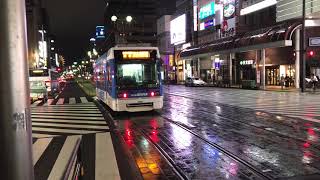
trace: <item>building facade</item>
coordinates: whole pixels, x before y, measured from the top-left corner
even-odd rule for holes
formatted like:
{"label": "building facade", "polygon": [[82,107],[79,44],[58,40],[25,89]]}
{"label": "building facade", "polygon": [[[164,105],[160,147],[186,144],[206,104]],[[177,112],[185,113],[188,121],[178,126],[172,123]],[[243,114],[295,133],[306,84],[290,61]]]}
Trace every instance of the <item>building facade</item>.
{"label": "building facade", "polygon": [[169,81],[175,78],[175,72],[173,71],[174,63],[173,53],[174,49],[173,46],[170,41],[170,22],[173,16],[169,15],[164,15],[157,20],[157,47],[159,47],[160,54],[163,65],[163,72],[164,72],[163,76],[165,81]]}
{"label": "building facade", "polygon": [[43,68],[50,68],[52,64],[54,67],[55,63],[53,65],[51,59],[50,61],[51,53],[50,41],[49,30],[49,19],[47,14],[46,9],[43,8],[40,0],[26,0],[27,33],[28,41],[28,64],[30,69]]}
{"label": "building facade", "polygon": [[[256,87],[264,89],[268,86],[279,86],[281,77],[287,77],[289,86],[300,88],[300,62],[300,42],[301,38],[300,31],[302,21],[300,16],[295,15],[291,17],[282,13],[290,11],[291,6],[284,8],[283,4],[285,0],[280,1],[274,0],[190,0],[193,11],[192,15],[193,31],[192,46],[179,52],[178,64],[183,64],[183,71],[184,75],[180,77],[179,81],[184,81],[186,77],[200,77],[209,83],[215,83],[227,85],[239,85],[245,87]],[[319,59],[317,54],[308,52],[316,52],[320,49],[316,46],[307,46],[307,76],[311,74],[319,72],[318,63]],[[315,39],[320,35],[318,27],[307,27],[306,32],[306,39],[311,40]],[[314,8],[307,6],[307,16],[317,16],[316,2]]]}

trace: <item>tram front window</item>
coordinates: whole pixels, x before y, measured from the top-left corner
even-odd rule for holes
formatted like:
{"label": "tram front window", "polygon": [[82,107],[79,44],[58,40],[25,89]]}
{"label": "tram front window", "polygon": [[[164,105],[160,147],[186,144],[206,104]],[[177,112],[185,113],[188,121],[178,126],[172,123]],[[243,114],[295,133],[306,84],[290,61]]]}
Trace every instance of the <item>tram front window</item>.
{"label": "tram front window", "polygon": [[149,63],[147,64],[118,64],[117,67],[117,83],[120,88],[129,88],[148,87],[156,87],[158,83],[156,69],[156,65],[154,64]]}

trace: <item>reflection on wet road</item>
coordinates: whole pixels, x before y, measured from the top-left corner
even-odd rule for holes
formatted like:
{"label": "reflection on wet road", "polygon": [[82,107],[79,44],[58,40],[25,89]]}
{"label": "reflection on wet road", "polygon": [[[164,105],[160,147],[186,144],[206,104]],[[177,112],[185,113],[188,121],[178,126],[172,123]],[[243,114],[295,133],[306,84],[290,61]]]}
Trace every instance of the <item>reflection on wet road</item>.
{"label": "reflection on wet road", "polygon": [[320,173],[320,145],[318,136],[320,129],[319,124],[315,124],[305,121],[248,109],[233,107],[208,101],[191,99],[183,97],[168,95],[165,99],[164,109],[158,113],[126,114],[116,118],[117,125],[121,131],[124,139],[131,151],[142,174],[145,179],[173,179],[176,172],[186,179],[266,179],[298,177]]}

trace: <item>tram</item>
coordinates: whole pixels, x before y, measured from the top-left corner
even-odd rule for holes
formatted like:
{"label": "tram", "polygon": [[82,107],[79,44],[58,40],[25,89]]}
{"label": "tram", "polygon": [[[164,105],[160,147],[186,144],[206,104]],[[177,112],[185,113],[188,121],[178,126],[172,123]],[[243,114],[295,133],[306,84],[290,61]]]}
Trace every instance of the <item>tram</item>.
{"label": "tram", "polygon": [[161,75],[160,71],[161,67],[160,56],[159,51],[157,47],[130,47],[126,46],[124,47],[118,46],[110,49],[96,61],[94,73],[96,84],[96,94],[99,100],[103,101],[107,105],[114,111],[120,112],[125,111],[131,112],[148,111],[163,108],[163,92],[161,80]]}

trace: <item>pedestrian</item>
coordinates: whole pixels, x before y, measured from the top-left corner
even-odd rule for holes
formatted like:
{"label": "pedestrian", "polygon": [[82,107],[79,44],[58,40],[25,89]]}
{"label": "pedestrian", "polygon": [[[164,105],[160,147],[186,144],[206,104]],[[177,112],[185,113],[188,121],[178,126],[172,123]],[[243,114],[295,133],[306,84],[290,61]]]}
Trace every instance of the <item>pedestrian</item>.
{"label": "pedestrian", "polygon": [[311,79],[310,77],[312,83],[313,89],[314,93],[315,92],[317,83],[318,81],[317,77],[312,73],[311,75]]}
{"label": "pedestrian", "polygon": [[289,86],[289,80],[290,80],[288,75],[286,75],[285,80],[285,87],[288,88]]}
{"label": "pedestrian", "polygon": [[285,78],[283,74],[282,73],[280,80],[281,89],[283,90],[284,85],[285,81]]}

